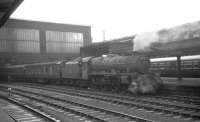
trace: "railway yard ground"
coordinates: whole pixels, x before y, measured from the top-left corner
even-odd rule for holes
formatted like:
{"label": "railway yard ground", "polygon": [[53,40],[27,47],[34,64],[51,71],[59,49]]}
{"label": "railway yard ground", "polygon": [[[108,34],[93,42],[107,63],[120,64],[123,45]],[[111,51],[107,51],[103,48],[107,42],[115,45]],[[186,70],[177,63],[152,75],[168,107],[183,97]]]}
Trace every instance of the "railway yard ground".
{"label": "railway yard ground", "polygon": [[0,99],[0,117],[2,122],[14,122],[14,120],[5,112],[3,108],[6,106],[10,106],[9,105],[5,100]]}
{"label": "railway yard ground", "polygon": [[[200,122],[200,96],[196,95],[197,94],[184,93],[174,91],[168,94],[167,89],[163,94],[151,95],[137,95],[122,93],[99,91],[92,89],[85,89],[54,85],[37,84],[25,83],[2,83],[0,86],[0,116],[2,122],[41,122],[45,121],[60,122]],[[169,78],[163,78],[166,83],[172,85],[172,84],[181,85],[180,82],[173,82],[177,79]],[[199,80],[189,79],[191,80],[190,84],[194,83]],[[183,79],[184,82],[181,84],[188,85],[185,83],[187,79]],[[9,95],[8,88],[12,88]]]}

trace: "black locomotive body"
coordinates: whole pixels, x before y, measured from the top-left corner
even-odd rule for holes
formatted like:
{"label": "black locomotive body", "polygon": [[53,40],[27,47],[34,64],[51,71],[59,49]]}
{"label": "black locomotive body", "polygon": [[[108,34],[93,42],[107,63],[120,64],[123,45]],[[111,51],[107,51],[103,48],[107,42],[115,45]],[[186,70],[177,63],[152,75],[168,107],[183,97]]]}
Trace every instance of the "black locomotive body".
{"label": "black locomotive body", "polygon": [[[70,61],[63,61],[43,63],[29,64],[25,65],[11,66],[7,67],[8,73],[8,77],[11,79],[17,79],[35,82],[61,83],[65,84],[78,86],[92,88],[104,88],[122,90],[129,90],[130,92],[139,93],[137,92],[144,93],[152,93],[156,92],[161,82],[161,80],[156,76],[149,73],[149,69],[150,63],[149,59],[142,55],[136,54],[132,56],[109,55],[100,57],[94,57],[78,58],[74,60]],[[11,73],[10,71],[14,72],[20,70],[19,75]]]}
{"label": "black locomotive body", "polygon": [[149,60],[145,57],[140,55],[130,56],[123,56],[113,55],[109,55],[106,57],[100,57],[94,58],[91,60],[89,76],[90,77],[92,82],[96,82],[92,84],[99,84],[98,86],[102,85],[103,84],[101,83],[106,84],[107,87],[113,87],[119,89],[125,87],[130,84],[132,80],[135,76],[139,74],[143,74],[148,73],[149,64]]}

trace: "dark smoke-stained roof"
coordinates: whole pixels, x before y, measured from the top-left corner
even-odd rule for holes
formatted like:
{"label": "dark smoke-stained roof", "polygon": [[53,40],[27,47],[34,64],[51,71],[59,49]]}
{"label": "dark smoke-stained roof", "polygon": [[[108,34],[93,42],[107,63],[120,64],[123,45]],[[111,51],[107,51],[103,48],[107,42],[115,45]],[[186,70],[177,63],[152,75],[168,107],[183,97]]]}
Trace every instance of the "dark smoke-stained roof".
{"label": "dark smoke-stained roof", "polygon": [[150,57],[154,58],[158,57],[156,58],[166,57],[181,56],[198,55],[200,54],[200,38],[199,37],[195,38],[182,40],[179,42],[170,42],[163,44],[159,44],[161,43],[156,44],[151,47],[151,51],[144,52],[144,54],[149,56]]}
{"label": "dark smoke-stained roof", "polygon": [[4,26],[4,24],[12,13],[14,12],[17,7],[21,4],[23,0],[0,0],[0,28],[3,24]]}
{"label": "dark smoke-stained roof", "polygon": [[163,57],[180,56],[195,55],[199,55],[200,53],[200,21],[196,21],[196,22],[187,23],[185,24],[173,27],[151,32],[139,34],[134,38],[134,51],[137,52],[143,53],[148,55],[151,57]]}

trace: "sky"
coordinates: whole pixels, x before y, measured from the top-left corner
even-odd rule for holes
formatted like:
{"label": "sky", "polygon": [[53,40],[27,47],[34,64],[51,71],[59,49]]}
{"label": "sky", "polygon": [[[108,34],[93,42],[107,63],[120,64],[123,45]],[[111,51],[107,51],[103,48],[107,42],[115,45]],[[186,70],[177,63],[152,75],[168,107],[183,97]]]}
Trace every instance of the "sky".
{"label": "sky", "polygon": [[81,25],[87,25],[91,26],[92,32],[92,36],[93,42],[98,42],[103,41],[103,32],[105,32],[105,36],[106,40],[108,40],[138,34],[144,32],[149,32],[165,28],[168,28],[183,24],[200,20],[200,13],[199,0],[25,0],[10,17],[20,19],[41,21]]}

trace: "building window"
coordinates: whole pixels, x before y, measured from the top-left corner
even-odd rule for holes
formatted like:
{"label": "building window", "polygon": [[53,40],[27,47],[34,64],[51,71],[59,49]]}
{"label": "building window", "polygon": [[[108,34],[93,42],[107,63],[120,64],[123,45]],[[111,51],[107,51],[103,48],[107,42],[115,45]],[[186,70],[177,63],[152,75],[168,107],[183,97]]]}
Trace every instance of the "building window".
{"label": "building window", "polygon": [[16,28],[12,28],[2,27],[0,30],[0,51],[7,52],[21,52],[26,53],[30,52],[32,53],[36,53],[40,52],[39,45],[39,30],[33,29],[28,29]]}
{"label": "building window", "polygon": [[50,53],[80,53],[80,47],[84,46],[83,45],[83,35],[82,33],[68,32],[49,31],[46,31],[46,42],[47,52]]}

